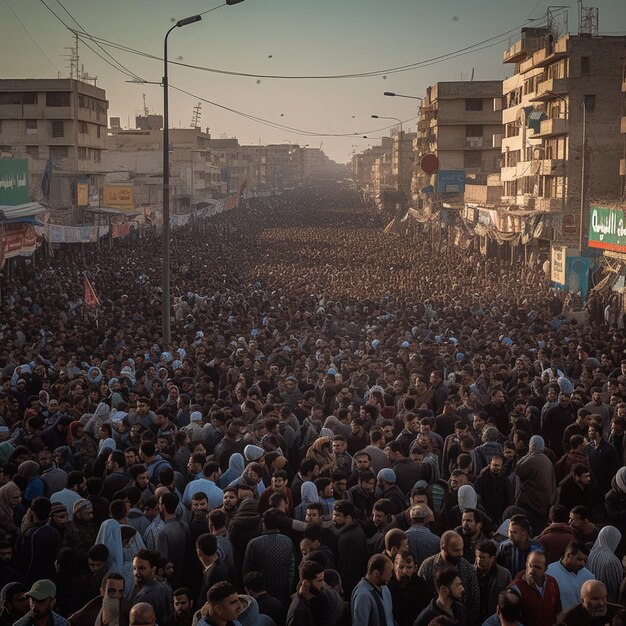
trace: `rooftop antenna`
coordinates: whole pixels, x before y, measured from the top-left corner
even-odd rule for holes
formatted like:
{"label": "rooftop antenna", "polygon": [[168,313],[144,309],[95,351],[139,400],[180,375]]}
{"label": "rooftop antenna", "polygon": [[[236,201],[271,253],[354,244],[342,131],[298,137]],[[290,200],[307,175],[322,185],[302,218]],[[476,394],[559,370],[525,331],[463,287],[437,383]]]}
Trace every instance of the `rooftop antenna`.
{"label": "rooftop antenna", "polygon": [[579,0],[579,34],[584,34],[594,36],[598,36],[599,24],[599,7],[584,7],[581,0]]}
{"label": "rooftop antenna", "polygon": [[201,108],[202,110],[202,103],[198,101],[198,104],[194,107],[190,127],[196,129],[200,129],[200,122],[202,113]]}

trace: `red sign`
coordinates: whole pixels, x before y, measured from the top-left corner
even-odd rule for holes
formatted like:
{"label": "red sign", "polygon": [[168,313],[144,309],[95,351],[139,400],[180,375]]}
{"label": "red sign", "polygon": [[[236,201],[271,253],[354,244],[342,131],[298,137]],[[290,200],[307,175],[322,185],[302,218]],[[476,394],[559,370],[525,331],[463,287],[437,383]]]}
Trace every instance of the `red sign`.
{"label": "red sign", "polygon": [[428,153],[421,158],[420,165],[421,168],[424,173],[431,175],[437,172],[439,168],[439,164],[438,157],[433,153]]}

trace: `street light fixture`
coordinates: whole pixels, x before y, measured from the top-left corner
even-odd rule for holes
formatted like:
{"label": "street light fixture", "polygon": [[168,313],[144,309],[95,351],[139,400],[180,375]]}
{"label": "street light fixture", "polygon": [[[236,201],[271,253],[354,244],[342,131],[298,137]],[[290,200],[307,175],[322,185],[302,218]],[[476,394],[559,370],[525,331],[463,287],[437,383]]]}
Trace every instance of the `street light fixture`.
{"label": "street light fixture", "polygon": [[[203,15],[197,14],[177,21],[166,33],[164,39],[164,71],[162,83],[163,87],[163,108],[164,112],[163,129],[163,188],[162,213],[163,225],[162,242],[163,264],[162,291],[162,330],[164,347],[168,347],[171,341],[170,260],[170,197],[169,174],[169,119],[168,96],[168,37],[175,28],[180,28],[201,21]],[[226,0],[226,5],[235,5],[244,0]]]}
{"label": "street light fixture", "polygon": [[423,98],[421,97],[407,95],[399,94],[392,92],[384,92],[383,96],[396,97],[400,97],[419,100],[423,102]]}

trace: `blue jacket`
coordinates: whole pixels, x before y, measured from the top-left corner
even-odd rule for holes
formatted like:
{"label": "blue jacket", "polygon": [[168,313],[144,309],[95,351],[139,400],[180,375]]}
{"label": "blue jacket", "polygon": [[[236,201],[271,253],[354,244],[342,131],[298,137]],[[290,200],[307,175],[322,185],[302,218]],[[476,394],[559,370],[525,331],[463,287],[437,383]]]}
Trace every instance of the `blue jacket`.
{"label": "blue jacket", "polygon": [[394,626],[392,596],[386,584],[380,588],[386,623],[381,623],[379,613],[379,609],[374,594],[378,592],[366,578],[362,578],[353,591],[351,598],[351,605],[352,623],[359,626]]}

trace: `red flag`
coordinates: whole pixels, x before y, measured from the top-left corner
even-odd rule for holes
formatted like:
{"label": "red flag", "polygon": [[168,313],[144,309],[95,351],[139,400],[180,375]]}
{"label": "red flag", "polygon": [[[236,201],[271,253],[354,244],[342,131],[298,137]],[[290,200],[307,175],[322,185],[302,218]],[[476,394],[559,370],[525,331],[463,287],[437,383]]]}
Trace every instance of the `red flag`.
{"label": "red flag", "polygon": [[101,305],[93,287],[86,276],[84,279],[84,302],[85,306],[90,307],[97,307]]}
{"label": "red flag", "polygon": [[239,190],[239,196],[241,196],[246,188],[247,186],[247,177],[241,184]]}
{"label": "red flag", "polygon": [[231,195],[233,196],[228,196],[224,202],[224,211],[229,211],[237,207],[238,203],[238,196]]}

